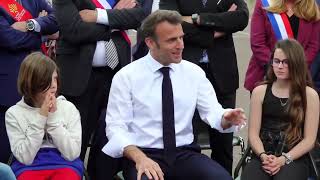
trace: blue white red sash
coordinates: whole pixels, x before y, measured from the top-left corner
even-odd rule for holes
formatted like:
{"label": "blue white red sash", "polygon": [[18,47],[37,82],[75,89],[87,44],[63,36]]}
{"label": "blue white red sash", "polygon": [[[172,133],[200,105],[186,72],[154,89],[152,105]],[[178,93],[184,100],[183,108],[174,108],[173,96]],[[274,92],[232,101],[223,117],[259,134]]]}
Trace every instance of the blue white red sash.
{"label": "blue white red sash", "polygon": [[[281,14],[275,13],[267,12],[267,15],[273,29],[276,36],[276,39],[279,40],[291,38],[294,38],[292,29],[286,13],[279,13]],[[263,7],[265,7],[265,8],[270,6],[270,0],[261,0],[262,2]]]}
{"label": "blue white red sash", "polygon": [[[116,4],[115,0],[92,0],[92,1],[95,5],[97,8],[106,9],[113,9],[113,8]],[[120,31],[125,40],[127,41],[130,46],[131,44],[131,42],[128,36],[125,31]]]}

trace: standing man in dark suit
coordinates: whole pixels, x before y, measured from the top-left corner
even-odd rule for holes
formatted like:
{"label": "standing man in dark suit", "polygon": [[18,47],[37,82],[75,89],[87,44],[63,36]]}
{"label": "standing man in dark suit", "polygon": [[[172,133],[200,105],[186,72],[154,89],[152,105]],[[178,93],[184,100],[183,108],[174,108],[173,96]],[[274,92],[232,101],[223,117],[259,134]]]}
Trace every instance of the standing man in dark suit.
{"label": "standing man in dark suit", "polygon": [[21,63],[26,56],[33,51],[40,51],[41,43],[41,35],[47,35],[52,34],[58,31],[58,27],[51,7],[47,4],[45,0],[1,0],[0,3],[0,142],[1,146],[0,151],[0,162],[4,162],[6,163],[10,155],[10,148],[5,126],[5,113],[8,108],[13,105],[21,99],[21,97],[18,93],[17,88],[17,80],[19,68]]}
{"label": "standing man in dark suit", "polygon": [[[128,36],[123,30],[132,29],[139,27],[141,21],[145,18],[145,14],[143,10],[140,6],[140,1],[122,0],[54,0],[54,6],[60,29],[61,40],[58,42],[57,57],[57,63],[60,68],[62,85],[61,90],[62,94],[69,100],[74,103],[79,110],[81,115],[82,131],[82,143],[81,158],[84,159],[90,137],[94,130],[100,126],[104,126],[98,120],[102,109],[106,108],[110,85],[114,74],[122,67],[131,62],[131,48]],[[95,143],[91,149],[90,158],[101,152],[101,148],[95,146]],[[113,168],[112,164],[103,164],[104,170],[112,174],[108,167]],[[111,179],[111,177],[105,177],[105,179]]]}
{"label": "standing man in dark suit", "polygon": [[[177,10],[183,17],[184,23],[182,23],[183,30],[185,34],[184,38],[185,46],[183,53],[183,59],[196,63],[206,72],[207,77],[212,84],[216,92],[219,103],[225,108],[234,108],[236,100],[236,91],[239,86],[239,78],[237,66],[237,62],[232,35],[232,33],[243,30],[247,26],[249,13],[246,3],[242,0],[160,0],[160,9]],[[215,160],[228,170],[231,175],[232,169],[233,149],[232,145],[233,133],[223,134],[214,129],[209,128],[210,144],[212,151],[211,158]]]}

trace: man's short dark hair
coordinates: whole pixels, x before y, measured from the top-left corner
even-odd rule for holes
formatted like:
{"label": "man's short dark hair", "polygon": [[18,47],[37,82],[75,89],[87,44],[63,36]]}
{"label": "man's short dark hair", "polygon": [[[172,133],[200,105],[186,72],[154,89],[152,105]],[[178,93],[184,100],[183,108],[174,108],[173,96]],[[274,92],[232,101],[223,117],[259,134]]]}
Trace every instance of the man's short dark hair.
{"label": "man's short dark hair", "polygon": [[158,10],[148,16],[142,23],[141,28],[141,34],[143,38],[144,39],[148,37],[150,37],[154,39],[157,39],[155,32],[156,26],[160,23],[165,22],[169,22],[169,23],[174,25],[181,24],[182,22],[182,17],[177,11],[167,10]]}

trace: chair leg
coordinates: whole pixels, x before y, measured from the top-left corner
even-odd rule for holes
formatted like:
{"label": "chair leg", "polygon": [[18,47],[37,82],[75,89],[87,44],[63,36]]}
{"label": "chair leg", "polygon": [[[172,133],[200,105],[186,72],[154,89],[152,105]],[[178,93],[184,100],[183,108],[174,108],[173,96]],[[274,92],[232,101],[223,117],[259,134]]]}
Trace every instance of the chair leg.
{"label": "chair leg", "polygon": [[85,168],[84,174],[85,180],[90,180],[90,178],[88,174],[88,172]]}
{"label": "chair leg", "polygon": [[319,175],[318,169],[314,159],[310,151],[308,154],[308,155],[310,159],[312,167],[314,171],[317,178],[318,180],[320,178]]}
{"label": "chair leg", "polygon": [[248,146],[248,148],[244,151],[242,156],[237,165],[234,171],[234,179],[237,179],[239,175],[239,174],[241,167],[243,170],[243,168],[247,162],[246,162],[251,150],[250,146]]}
{"label": "chair leg", "polygon": [[7,163],[7,165],[11,166],[11,165],[13,161],[13,157],[14,159],[13,153],[11,153]]}
{"label": "chair leg", "polygon": [[232,141],[234,147],[235,146],[240,146],[241,150],[240,155],[243,155],[245,151],[245,144],[243,138],[239,136],[233,136],[233,143]]}

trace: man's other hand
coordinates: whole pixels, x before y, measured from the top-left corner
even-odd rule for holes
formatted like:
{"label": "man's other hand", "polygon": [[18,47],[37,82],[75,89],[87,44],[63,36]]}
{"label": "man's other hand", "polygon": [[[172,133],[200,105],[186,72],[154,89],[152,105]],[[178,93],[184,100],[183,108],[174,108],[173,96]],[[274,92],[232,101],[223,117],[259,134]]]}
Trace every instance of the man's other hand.
{"label": "man's other hand", "polygon": [[39,13],[38,17],[44,17],[48,15],[47,11],[43,10]]}
{"label": "man's other hand", "polygon": [[144,174],[149,178],[147,179],[160,180],[164,180],[164,174],[161,169],[159,165],[154,161],[146,156],[139,158],[136,163],[136,168],[138,172],[137,176],[138,180],[141,180],[141,176]]}
{"label": "man's other hand", "polygon": [[[226,33],[225,32],[221,32],[215,31],[214,34],[214,38],[219,38],[225,36]],[[228,10],[229,11],[233,11],[237,10],[237,5],[233,3]]]}
{"label": "man's other hand", "polygon": [[23,32],[27,32],[26,25],[26,21],[19,21],[21,22],[16,22],[11,25],[12,28],[19,31]]}
{"label": "man's other hand", "polygon": [[239,126],[245,125],[246,123],[246,119],[247,119],[245,115],[244,110],[241,108],[235,108],[237,109],[232,109],[224,113],[223,116],[221,124],[224,130],[234,125]]}
{"label": "man's other hand", "polygon": [[81,18],[84,22],[95,23],[97,22],[97,11],[95,10],[84,9],[84,10],[79,11],[79,14]]}
{"label": "man's other hand", "polygon": [[235,11],[237,9],[237,5],[233,3],[228,10],[229,11]]}
{"label": "man's other hand", "polygon": [[121,0],[115,5],[114,9],[127,9],[134,8],[137,4],[136,0]]}
{"label": "man's other hand", "polygon": [[160,180],[164,180],[164,174],[161,169],[159,165],[154,161],[148,157],[143,153],[140,149],[133,145],[130,145],[126,147],[125,146],[123,155],[129,159],[135,162],[137,171],[137,179],[140,180],[141,180],[142,175],[144,174],[149,178],[147,179]]}
{"label": "man's other hand", "polygon": [[59,37],[59,31],[56,32],[56,33],[49,35],[47,35],[48,39],[53,40],[57,40]]}

